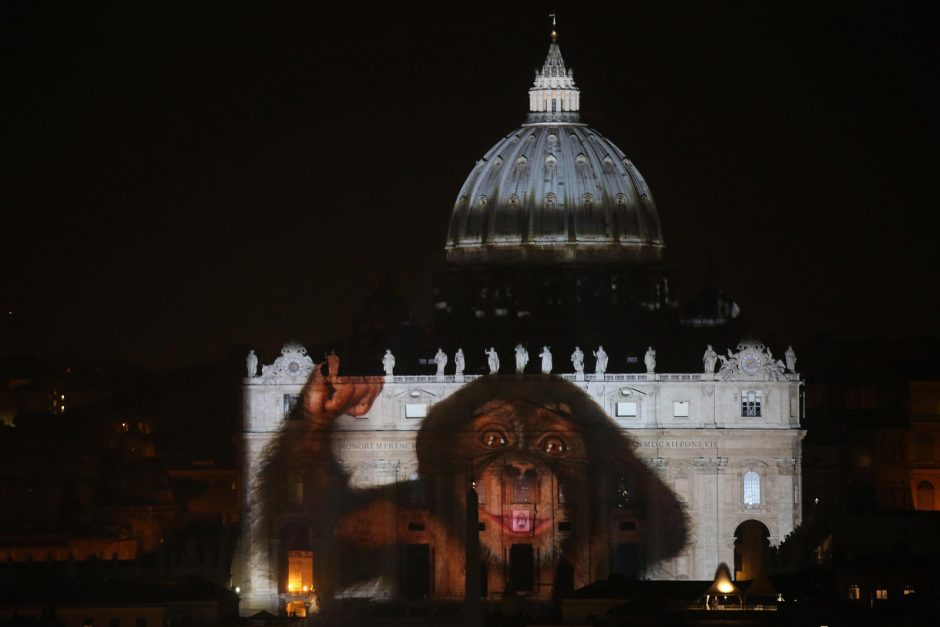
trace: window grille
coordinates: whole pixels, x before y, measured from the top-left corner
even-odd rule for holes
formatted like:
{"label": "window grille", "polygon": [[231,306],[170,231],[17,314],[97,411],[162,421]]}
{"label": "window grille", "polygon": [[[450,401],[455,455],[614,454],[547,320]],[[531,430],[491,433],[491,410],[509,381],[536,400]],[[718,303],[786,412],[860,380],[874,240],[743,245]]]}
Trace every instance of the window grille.
{"label": "window grille", "polygon": [[761,504],[760,475],[753,470],[748,470],[744,476],[744,509],[759,509]]}

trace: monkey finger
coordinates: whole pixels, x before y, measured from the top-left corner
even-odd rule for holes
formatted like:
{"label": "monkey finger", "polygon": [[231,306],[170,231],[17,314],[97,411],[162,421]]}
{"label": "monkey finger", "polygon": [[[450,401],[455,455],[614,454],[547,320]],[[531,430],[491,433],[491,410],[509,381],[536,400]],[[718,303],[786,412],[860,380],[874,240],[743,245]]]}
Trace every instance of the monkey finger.
{"label": "monkey finger", "polygon": [[382,382],[369,382],[364,382],[355,384],[355,390],[351,404],[346,410],[347,414],[354,417],[363,416],[368,412],[383,386]]}

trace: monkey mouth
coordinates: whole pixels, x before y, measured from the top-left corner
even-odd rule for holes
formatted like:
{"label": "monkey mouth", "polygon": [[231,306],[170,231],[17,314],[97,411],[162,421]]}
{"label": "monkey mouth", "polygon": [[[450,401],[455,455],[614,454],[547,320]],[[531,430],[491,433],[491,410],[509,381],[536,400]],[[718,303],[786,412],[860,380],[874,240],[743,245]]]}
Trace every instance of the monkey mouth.
{"label": "monkey mouth", "polygon": [[542,535],[551,528],[551,518],[538,518],[529,510],[515,510],[509,513],[501,515],[493,514],[486,511],[482,512],[487,519],[499,527],[506,535],[531,537]]}

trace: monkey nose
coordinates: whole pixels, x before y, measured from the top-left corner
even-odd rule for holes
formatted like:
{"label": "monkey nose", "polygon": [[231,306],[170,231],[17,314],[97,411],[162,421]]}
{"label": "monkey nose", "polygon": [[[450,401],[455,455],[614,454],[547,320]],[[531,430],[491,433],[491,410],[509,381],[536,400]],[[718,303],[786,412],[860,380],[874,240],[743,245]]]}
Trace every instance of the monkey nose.
{"label": "monkey nose", "polygon": [[521,460],[509,460],[506,465],[506,469],[509,474],[513,476],[535,476],[536,472],[534,464],[530,462]]}

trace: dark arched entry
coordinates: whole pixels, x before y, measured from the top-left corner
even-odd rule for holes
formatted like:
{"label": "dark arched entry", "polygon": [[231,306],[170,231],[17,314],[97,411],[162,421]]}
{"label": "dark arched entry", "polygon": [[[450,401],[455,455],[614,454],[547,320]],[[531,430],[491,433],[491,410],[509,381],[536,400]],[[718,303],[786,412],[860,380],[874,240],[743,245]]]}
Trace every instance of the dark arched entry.
{"label": "dark arched entry", "polygon": [[753,580],[764,574],[770,547],[769,540],[769,531],[764,524],[756,520],[747,520],[739,525],[735,531],[734,562],[735,580]]}

